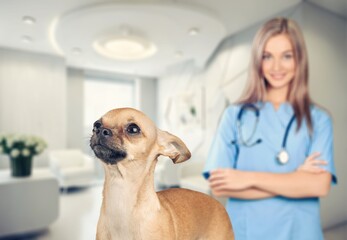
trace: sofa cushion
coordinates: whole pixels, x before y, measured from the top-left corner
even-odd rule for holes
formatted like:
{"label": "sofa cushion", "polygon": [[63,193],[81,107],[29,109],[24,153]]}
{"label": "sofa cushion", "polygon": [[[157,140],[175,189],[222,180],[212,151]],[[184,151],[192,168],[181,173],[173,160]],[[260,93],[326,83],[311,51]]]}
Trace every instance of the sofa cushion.
{"label": "sofa cushion", "polygon": [[71,149],[67,150],[55,151],[53,155],[53,153],[51,153],[51,159],[55,161],[60,167],[61,168],[69,168],[73,167],[80,166],[84,163],[84,157],[83,153],[79,150],[72,149],[70,150]]}

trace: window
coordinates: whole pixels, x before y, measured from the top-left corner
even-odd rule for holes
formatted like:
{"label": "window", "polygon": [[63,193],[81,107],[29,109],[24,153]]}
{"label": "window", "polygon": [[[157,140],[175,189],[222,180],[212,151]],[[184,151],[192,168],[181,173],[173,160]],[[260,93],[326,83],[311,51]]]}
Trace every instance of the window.
{"label": "window", "polygon": [[135,107],[135,80],[126,80],[114,78],[96,77],[90,76],[86,76],[84,83],[84,125],[86,136],[90,135],[92,124],[98,119],[107,112],[115,108],[128,107]]}
{"label": "window", "polygon": [[[84,148],[86,153],[94,156],[89,145],[89,140],[92,133],[92,129],[93,123],[101,117],[107,112],[115,108],[128,107],[135,107],[136,102],[135,91],[135,80],[129,79],[125,79],[114,77],[108,77],[90,74],[86,74],[83,85],[84,97],[84,125],[84,138],[86,139]],[[103,170],[100,164],[95,163],[97,177],[103,180]]]}

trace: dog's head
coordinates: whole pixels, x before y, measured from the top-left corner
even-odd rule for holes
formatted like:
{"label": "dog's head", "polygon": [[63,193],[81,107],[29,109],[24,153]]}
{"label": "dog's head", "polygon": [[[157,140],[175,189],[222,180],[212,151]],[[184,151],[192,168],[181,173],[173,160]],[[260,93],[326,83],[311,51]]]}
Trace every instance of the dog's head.
{"label": "dog's head", "polygon": [[183,142],[177,137],[166,132],[159,130],[151,120],[143,113],[134,109],[128,108],[121,108],[109,111],[101,118],[94,123],[93,134],[90,141],[90,145],[97,157],[107,164],[116,164],[120,161],[129,161],[136,160],[145,161],[151,156],[157,156],[162,155],[170,157],[174,163],[180,163],[190,158],[191,154]]}

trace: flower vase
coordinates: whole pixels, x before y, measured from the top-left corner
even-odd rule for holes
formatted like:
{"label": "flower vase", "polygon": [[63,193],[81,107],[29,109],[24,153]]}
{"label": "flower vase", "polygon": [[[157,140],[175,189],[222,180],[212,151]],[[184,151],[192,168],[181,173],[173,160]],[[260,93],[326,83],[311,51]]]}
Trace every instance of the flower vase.
{"label": "flower vase", "polygon": [[10,157],[11,175],[14,177],[26,177],[31,175],[32,163],[32,157],[26,157],[21,156],[14,158]]}

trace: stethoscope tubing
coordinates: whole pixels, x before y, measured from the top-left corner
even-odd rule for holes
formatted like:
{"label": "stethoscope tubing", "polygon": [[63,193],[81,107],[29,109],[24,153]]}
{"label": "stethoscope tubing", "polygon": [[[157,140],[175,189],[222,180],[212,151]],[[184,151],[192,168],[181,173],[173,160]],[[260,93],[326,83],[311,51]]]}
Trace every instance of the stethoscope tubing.
{"label": "stethoscope tubing", "polygon": [[[239,111],[237,117],[237,126],[239,134],[239,140],[242,146],[243,145],[249,147],[251,147],[262,142],[262,140],[261,139],[257,139],[256,141],[252,143],[250,142],[254,135],[257,127],[258,125],[260,113],[259,109],[255,105],[251,103],[243,104]],[[242,117],[244,113],[247,109],[249,109],[253,111],[255,113],[256,121],[253,128],[252,133],[248,139],[246,141],[244,138],[242,132],[242,128],[241,123]]]}
{"label": "stethoscope tubing", "polygon": [[282,145],[282,149],[286,149],[286,145],[288,137],[289,131],[291,129],[291,125],[292,125],[295,119],[295,113],[290,120],[287,126],[283,140]]}
{"label": "stethoscope tubing", "polygon": [[[239,134],[239,143],[244,146],[249,147],[255,146],[263,141],[260,138],[253,142],[252,143],[250,142],[254,135],[257,127],[259,123],[259,120],[260,112],[258,107],[251,103],[247,103],[242,106],[241,107],[238,113],[237,118],[237,126]],[[256,119],[252,132],[249,138],[245,140],[243,135],[242,132],[242,128],[241,124],[242,116],[247,109],[251,109],[254,112]],[[288,138],[289,132],[293,123],[295,119],[295,114],[293,114],[286,128],[282,143],[282,148],[279,153],[277,157],[278,161],[282,164],[283,164],[287,163],[289,159],[289,155],[286,149],[287,140]],[[237,145],[236,141],[232,141],[232,144],[234,144],[239,148]]]}

